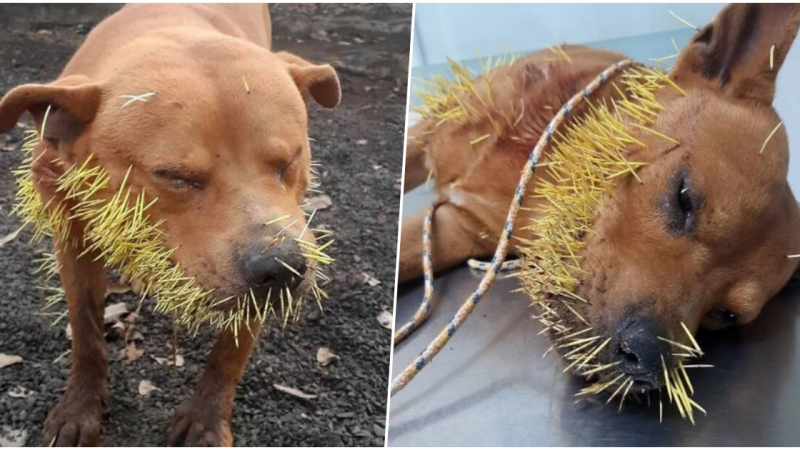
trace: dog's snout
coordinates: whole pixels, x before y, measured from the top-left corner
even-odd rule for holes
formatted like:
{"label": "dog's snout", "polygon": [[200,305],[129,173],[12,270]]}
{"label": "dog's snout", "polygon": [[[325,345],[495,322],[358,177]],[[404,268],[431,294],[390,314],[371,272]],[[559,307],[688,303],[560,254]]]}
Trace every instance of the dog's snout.
{"label": "dog's snout", "polygon": [[617,332],[618,343],[617,354],[620,369],[644,387],[656,387],[659,383],[659,377],[662,370],[661,364],[662,356],[667,359],[668,349],[658,337],[662,335],[661,330],[655,321],[643,316],[636,315],[628,317],[622,321]]}
{"label": "dog's snout", "polygon": [[300,255],[301,251],[297,244],[292,241],[285,241],[281,244],[270,246],[263,244],[252,245],[244,253],[241,265],[244,279],[248,286],[257,293],[264,294],[270,289],[275,290],[287,288],[291,290],[297,287],[302,280],[307,269],[305,259]]}

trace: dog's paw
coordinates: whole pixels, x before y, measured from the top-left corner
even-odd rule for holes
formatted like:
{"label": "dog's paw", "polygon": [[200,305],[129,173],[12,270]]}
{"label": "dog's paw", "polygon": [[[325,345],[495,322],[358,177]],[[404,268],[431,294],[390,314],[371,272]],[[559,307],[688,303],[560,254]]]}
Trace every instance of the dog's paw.
{"label": "dog's paw", "polygon": [[75,447],[80,446],[96,446],[99,440],[103,407],[102,401],[74,400],[68,394],[51,410],[46,419],[44,425],[43,446]]}
{"label": "dog's paw", "polygon": [[167,434],[168,446],[184,446],[188,447],[207,446],[219,447],[224,446],[232,446],[232,436],[229,423],[216,409],[190,399],[178,407],[171,418]]}

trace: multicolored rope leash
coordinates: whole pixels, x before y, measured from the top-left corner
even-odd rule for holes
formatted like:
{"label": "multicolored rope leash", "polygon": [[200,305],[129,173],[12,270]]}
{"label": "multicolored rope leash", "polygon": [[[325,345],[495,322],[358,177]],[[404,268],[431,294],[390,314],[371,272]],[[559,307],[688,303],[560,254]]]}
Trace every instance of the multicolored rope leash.
{"label": "multicolored rope leash", "polygon": [[433,272],[431,258],[431,240],[433,216],[440,203],[434,203],[429,207],[424,220],[423,229],[423,261],[424,289],[423,300],[411,320],[395,332],[394,337],[395,347],[429,318],[433,301]]}
{"label": "multicolored rope leash", "polygon": [[[486,272],[490,270],[491,266],[491,262],[487,262],[474,259],[469,259],[466,264],[471,268],[479,271]],[[508,271],[514,271],[522,267],[521,259],[516,259],[514,260],[508,260],[503,263],[500,270],[501,272]]]}
{"label": "multicolored rope leash", "polygon": [[[401,390],[435,357],[466,320],[479,302],[491,288],[505,261],[512,232],[516,218],[524,200],[528,185],[545,146],[550,142],[556,129],[576,106],[602,85],[611,76],[634,63],[630,60],[624,60],[616,63],[602,72],[563,106],[547,126],[530,155],[523,170],[510,207],[496,251],[488,268],[477,289],[460,308],[450,322],[410,365],[392,381],[391,392],[392,397]],[[395,334],[395,346],[429,316],[433,289],[433,283],[430,253],[430,244],[433,215],[437,204],[428,209],[423,229],[423,266],[425,281],[425,291],[422,303],[410,322],[401,327]]]}
{"label": "multicolored rope leash", "polygon": [[[394,338],[394,345],[396,346],[423,324],[429,318],[432,311],[434,299],[433,294],[433,276],[432,261],[430,256],[432,252],[431,247],[432,223],[436,208],[441,204],[436,202],[428,208],[423,225],[423,262],[424,288],[423,299],[412,318],[404,325],[395,331]],[[476,270],[484,272],[488,272],[492,269],[491,262],[486,262],[475,259],[469,259],[467,262],[469,267]],[[500,268],[500,272],[514,271],[521,267],[521,260],[512,260],[503,262]]]}

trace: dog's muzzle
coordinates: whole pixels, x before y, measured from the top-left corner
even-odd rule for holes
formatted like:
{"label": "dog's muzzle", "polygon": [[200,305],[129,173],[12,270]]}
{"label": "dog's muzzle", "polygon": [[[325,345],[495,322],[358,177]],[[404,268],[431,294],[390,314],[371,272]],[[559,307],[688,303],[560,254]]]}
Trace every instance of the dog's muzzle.
{"label": "dog's muzzle", "polygon": [[662,358],[671,359],[668,345],[657,338],[661,335],[665,335],[654,320],[640,315],[632,315],[622,320],[617,328],[616,339],[615,357],[619,360],[619,368],[622,372],[631,377],[634,382],[634,386],[642,390],[658,389],[663,383],[661,378],[662,370]]}
{"label": "dog's muzzle", "polygon": [[307,270],[307,261],[300,255],[301,249],[294,241],[286,240],[282,244],[269,247],[262,243],[252,245],[246,249],[242,256],[240,266],[242,277],[249,288],[260,298],[266,297],[270,291],[276,292],[287,289],[291,291],[297,288],[304,278]]}

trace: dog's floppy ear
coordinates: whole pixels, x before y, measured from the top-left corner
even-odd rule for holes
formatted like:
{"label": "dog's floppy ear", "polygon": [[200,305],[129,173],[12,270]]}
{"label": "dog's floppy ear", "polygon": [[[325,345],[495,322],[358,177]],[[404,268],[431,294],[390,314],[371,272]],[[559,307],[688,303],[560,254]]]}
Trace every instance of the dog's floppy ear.
{"label": "dog's floppy ear", "polygon": [[326,108],[334,108],[339,105],[341,98],[341,87],[336,73],[332,66],[328,65],[315,65],[295,55],[285,52],[280,52],[275,54],[286,63],[290,74],[297,85],[304,98],[313,98],[317,103]]}
{"label": "dog's floppy ear", "polygon": [[37,123],[37,127],[40,131],[48,106],[51,110],[48,116],[46,137],[54,140],[72,138],[79,134],[85,124],[93,120],[100,106],[102,95],[102,89],[100,84],[91,82],[86,76],[72,76],[61,79],[49,84],[28,84],[17,87],[8,92],[0,101],[0,134],[10,131],[25,112],[30,112]]}
{"label": "dog's floppy ear", "polygon": [[733,4],[724,8],[714,20],[696,34],[681,54],[673,72],[675,79],[679,81],[682,77],[697,76],[718,83],[719,87],[725,94],[736,98],[771,104],[774,98],[776,76],[794,40],[800,24],[800,6],[793,4]]}

